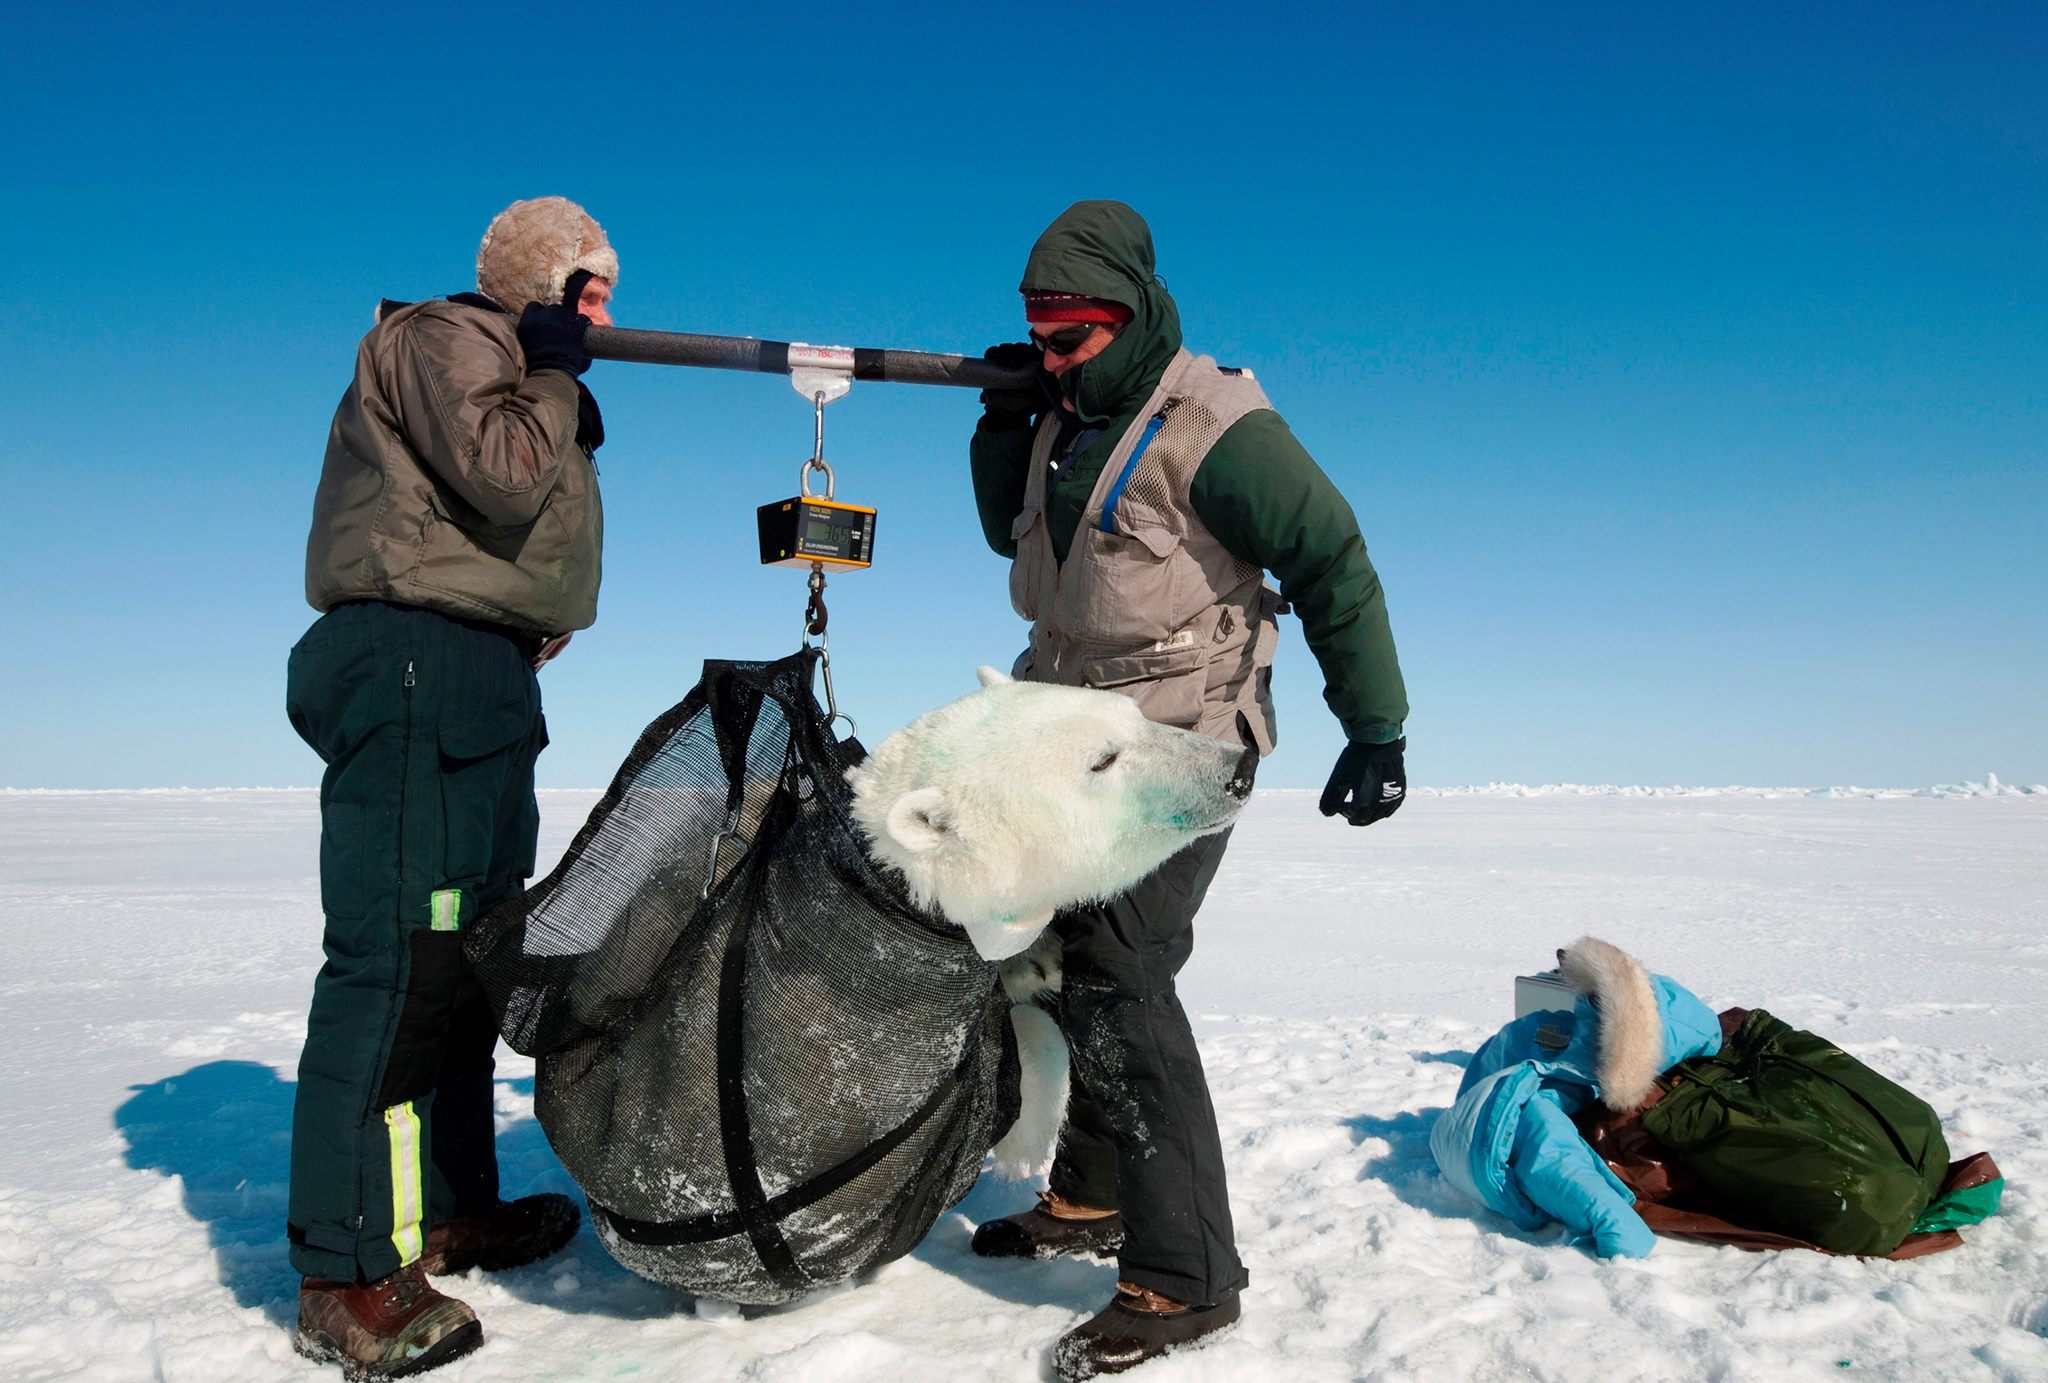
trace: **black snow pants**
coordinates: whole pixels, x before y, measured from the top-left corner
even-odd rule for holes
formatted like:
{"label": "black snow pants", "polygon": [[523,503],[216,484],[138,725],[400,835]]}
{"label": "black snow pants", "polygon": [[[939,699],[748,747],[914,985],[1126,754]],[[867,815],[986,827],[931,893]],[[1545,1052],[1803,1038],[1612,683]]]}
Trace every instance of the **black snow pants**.
{"label": "black snow pants", "polygon": [[1126,1236],[1119,1257],[1120,1278],[1179,1300],[1207,1304],[1229,1296],[1244,1287],[1248,1277],[1236,1253],[1218,1130],[1198,1051],[1173,982],[1192,950],[1192,923],[1227,848],[1228,831],[1195,840],[1129,892],[1108,902],[1059,914],[1052,925],[1062,942],[1063,985],[1058,1006],[1071,1057],[1070,1104],[1050,1178],[1051,1189],[1076,1204],[1121,1210]]}
{"label": "black snow pants", "polygon": [[495,1205],[499,1194],[492,1105],[496,1020],[463,958],[462,931],[481,911],[514,892],[533,871],[538,824],[533,765],[547,738],[531,659],[538,639],[408,606],[354,601],[319,618],[290,654],[287,701],[291,723],[327,764],[321,787],[320,873],[326,961],[316,978],[294,1109],[288,1224],[292,1265],[305,1276],[373,1281],[417,1259],[427,1227]]}

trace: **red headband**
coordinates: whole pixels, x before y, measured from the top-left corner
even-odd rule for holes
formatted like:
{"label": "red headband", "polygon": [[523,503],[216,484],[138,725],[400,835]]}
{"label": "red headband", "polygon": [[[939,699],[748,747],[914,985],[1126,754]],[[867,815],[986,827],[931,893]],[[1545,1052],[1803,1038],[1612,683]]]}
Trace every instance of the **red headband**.
{"label": "red headband", "polygon": [[1024,293],[1025,319],[1031,324],[1076,323],[1098,323],[1108,325],[1119,325],[1127,322],[1133,317],[1133,310],[1127,305],[1114,301],[1075,294],[1028,293]]}

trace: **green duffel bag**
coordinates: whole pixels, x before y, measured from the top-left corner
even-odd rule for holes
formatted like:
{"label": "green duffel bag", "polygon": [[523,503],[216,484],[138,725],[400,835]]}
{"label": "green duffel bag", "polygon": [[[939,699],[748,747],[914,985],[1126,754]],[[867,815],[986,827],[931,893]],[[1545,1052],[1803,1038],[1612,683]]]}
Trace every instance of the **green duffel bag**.
{"label": "green duffel bag", "polygon": [[1643,1128],[1680,1158],[1715,1195],[1729,1219],[1748,1227],[1790,1235],[1836,1253],[1881,1256],[1898,1247],[1939,1189],[1948,1171],[1949,1154],[1938,1117],[1926,1103],[1820,1037],[1796,1030],[1761,1009],[1753,1011],[1717,1056],[1683,1061],[1659,1079],[1666,1094],[1642,1114]]}

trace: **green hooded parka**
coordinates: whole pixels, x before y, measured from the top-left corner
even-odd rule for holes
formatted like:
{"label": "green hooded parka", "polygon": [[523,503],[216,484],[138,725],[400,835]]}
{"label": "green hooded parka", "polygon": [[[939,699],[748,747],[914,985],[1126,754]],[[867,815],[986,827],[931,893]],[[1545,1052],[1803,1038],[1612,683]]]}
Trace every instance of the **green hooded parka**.
{"label": "green hooded parka", "polygon": [[[1282,598],[1301,618],[1306,639],[1324,674],[1326,701],[1351,740],[1380,744],[1400,737],[1408,706],[1381,587],[1351,507],[1274,410],[1259,407],[1233,422],[1202,459],[1188,494],[1196,518],[1232,555],[1277,577]],[[1072,415],[1054,452],[1045,516],[1054,553],[1064,564],[1106,463],[1182,349],[1178,307],[1157,276],[1150,230],[1134,210],[1117,201],[1085,201],[1068,208],[1037,241],[1027,261],[1020,291],[1082,294],[1130,306],[1133,318],[1102,352],[1072,369],[1059,381]],[[971,469],[985,536],[996,553],[1017,557],[1013,527],[1024,501],[1035,430],[1025,421],[984,417],[970,445]]]}

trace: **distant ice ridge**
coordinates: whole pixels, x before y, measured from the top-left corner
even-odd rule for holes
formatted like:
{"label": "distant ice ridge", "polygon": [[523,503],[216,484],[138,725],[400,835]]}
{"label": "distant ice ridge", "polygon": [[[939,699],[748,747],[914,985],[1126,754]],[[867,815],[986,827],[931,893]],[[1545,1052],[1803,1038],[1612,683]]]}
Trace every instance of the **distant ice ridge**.
{"label": "distant ice ridge", "polygon": [[[1866,787],[1856,786],[1800,787],[1579,784],[1570,783],[1534,785],[1494,782],[1485,784],[1443,787],[1410,786],[1411,795],[1442,797],[1532,797],[1555,796],[1792,798],[1848,799],[2048,797],[2048,784],[2023,785],[2003,783],[1995,773],[1987,773],[1984,781],[1916,787]],[[206,798],[238,794],[311,793],[316,789],[304,787],[34,788],[0,787],[0,796],[183,796]],[[602,788],[540,788],[539,794],[599,794]],[[1260,789],[1261,793],[1315,793],[1315,788],[1296,789]]]}
{"label": "distant ice ridge", "polygon": [[1563,784],[1530,785],[1502,783],[1440,788],[1413,786],[1410,793],[1443,797],[1480,796],[1514,797],[1569,796],[1668,797],[1739,797],[1773,799],[1800,797],[1828,799],[2048,797],[2048,784],[2020,785],[2002,783],[1995,773],[1987,773],[1984,781],[1911,788],[1886,788],[1850,786],[1809,787],[1703,786],[1651,786]]}

